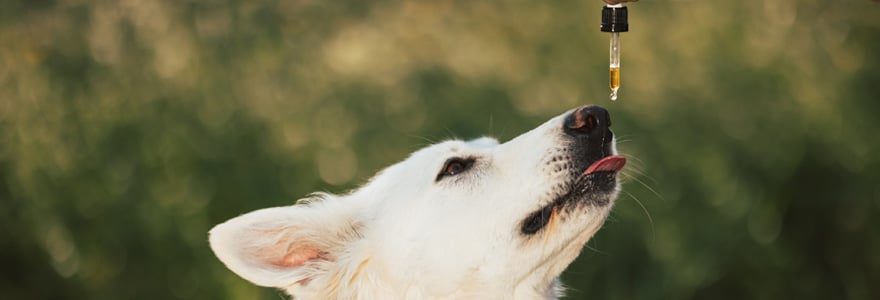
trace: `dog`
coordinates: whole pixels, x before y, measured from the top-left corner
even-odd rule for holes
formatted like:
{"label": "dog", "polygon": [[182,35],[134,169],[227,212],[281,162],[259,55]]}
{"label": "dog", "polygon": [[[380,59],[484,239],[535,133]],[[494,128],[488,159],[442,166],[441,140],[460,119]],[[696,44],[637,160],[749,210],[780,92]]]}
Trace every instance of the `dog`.
{"label": "dog", "polygon": [[599,106],[585,106],[568,111],[503,144],[486,137],[469,141],[451,140],[432,145],[412,153],[408,158],[381,171],[363,186],[345,195],[314,194],[294,205],[257,210],[216,225],[209,233],[210,246],[218,258],[233,272],[256,285],[281,289],[296,299],[558,299],[565,290],[557,278],[579,254],[583,246],[602,226],[620,190],[617,175],[627,161],[617,153],[609,112]]}

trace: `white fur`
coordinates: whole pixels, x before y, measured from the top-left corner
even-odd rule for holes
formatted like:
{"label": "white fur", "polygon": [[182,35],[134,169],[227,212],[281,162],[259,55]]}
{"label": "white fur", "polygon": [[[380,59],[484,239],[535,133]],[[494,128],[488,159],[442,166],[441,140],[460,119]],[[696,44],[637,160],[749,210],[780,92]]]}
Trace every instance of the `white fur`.
{"label": "white fur", "polygon": [[[304,203],[291,206],[263,209],[234,218],[213,228],[210,233],[210,244],[216,255],[235,273],[257,285],[280,288],[299,299],[554,299],[562,292],[557,278],[579,253],[584,244],[601,226],[612,205],[593,206],[555,221],[535,236],[523,236],[519,226],[529,213],[541,208],[559,195],[554,193],[560,183],[571,179],[548,166],[550,156],[567,146],[561,137],[564,114],[504,144],[486,137],[470,141],[447,141],[421,149],[405,160],[382,171],[362,187],[346,195],[314,195]],[[472,170],[435,183],[436,177],[446,160],[453,156],[478,158]],[[613,201],[617,191],[607,196]]]}

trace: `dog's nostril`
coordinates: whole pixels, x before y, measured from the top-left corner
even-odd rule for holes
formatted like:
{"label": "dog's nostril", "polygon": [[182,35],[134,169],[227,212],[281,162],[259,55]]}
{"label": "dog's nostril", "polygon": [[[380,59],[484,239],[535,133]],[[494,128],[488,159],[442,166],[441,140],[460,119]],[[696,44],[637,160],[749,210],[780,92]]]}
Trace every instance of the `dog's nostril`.
{"label": "dog's nostril", "polygon": [[597,127],[598,127],[598,120],[594,115],[590,114],[586,116],[586,124],[584,128],[587,132],[590,132]]}
{"label": "dog's nostril", "polygon": [[610,125],[610,116],[607,110],[598,106],[586,106],[578,109],[568,116],[566,118],[564,125],[571,134],[584,134],[588,135],[597,132],[605,131]]}

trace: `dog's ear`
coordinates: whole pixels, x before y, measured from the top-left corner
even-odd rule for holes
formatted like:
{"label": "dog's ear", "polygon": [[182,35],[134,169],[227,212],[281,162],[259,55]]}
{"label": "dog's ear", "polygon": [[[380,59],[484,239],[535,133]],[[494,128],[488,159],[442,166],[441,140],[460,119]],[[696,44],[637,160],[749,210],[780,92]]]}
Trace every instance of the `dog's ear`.
{"label": "dog's ear", "polygon": [[339,205],[345,199],[331,198],[292,206],[271,208],[259,210],[234,218],[213,228],[210,232],[210,245],[216,256],[231,270],[243,278],[261,286],[274,287],[288,287],[298,283],[304,284],[327,269],[335,260],[346,245],[359,236],[357,223],[353,217],[353,208],[349,205]]}

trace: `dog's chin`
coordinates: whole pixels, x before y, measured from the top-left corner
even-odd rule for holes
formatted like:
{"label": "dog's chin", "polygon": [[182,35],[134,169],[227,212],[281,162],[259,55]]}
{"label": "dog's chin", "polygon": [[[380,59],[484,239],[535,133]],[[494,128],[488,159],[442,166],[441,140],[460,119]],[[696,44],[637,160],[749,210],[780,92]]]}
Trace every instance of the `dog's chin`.
{"label": "dog's chin", "polygon": [[530,213],[522,223],[521,232],[526,235],[533,235],[543,230],[550,223],[554,221],[564,222],[572,216],[584,214],[587,209],[606,209],[616,197],[619,185],[617,175],[622,168],[626,161],[622,156],[613,155],[593,163],[577,176],[564,186],[568,187],[551,201],[542,207]]}

